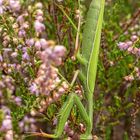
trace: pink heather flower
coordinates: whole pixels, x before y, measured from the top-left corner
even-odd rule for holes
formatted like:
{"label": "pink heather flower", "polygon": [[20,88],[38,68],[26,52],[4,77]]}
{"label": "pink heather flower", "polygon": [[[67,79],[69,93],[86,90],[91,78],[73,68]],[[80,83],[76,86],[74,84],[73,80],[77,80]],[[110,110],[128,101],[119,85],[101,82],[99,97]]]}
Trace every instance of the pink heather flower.
{"label": "pink heather flower", "polygon": [[19,122],[19,127],[22,128],[24,127],[24,122],[22,121]]}
{"label": "pink heather flower", "polygon": [[134,79],[135,78],[131,75],[127,75],[129,76],[125,76],[124,79],[127,81],[132,82]]}
{"label": "pink heather flower", "polygon": [[14,52],[10,55],[14,58],[18,56],[18,53],[16,52]]}
{"label": "pink heather flower", "polygon": [[4,120],[3,119],[1,130],[3,130],[3,131],[12,129],[12,123],[11,118],[8,114]]}
{"label": "pink heather flower", "polygon": [[69,129],[69,127],[68,120],[65,124],[64,130]]}
{"label": "pink heather flower", "polygon": [[13,137],[13,130],[10,130],[6,132],[5,136],[5,140],[14,140]]}
{"label": "pink heather flower", "polygon": [[25,60],[30,60],[30,58],[27,52],[26,52],[22,55],[22,59]]}
{"label": "pink heather flower", "polygon": [[25,30],[20,30],[18,33],[18,35],[20,38],[25,37],[26,33]]}
{"label": "pink heather flower", "polygon": [[61,86],[58,90],[59,94],[61,94],[65,92],[65,89],[62,87]]}
{"label": "pink heather flower", "polygon": [[0,55],[0,62],[4,61],[3,60],[3,58],[1,54]]}
{"label": "pink heather flower", "polygon": [[23,24],[25,20],[24,21],[24,17],[25,16],[21,15],[19,16],[18,16],[16,21],[21,24]]}
{"label": "pink heather flower", "polygon": [[130,37],[132,38],[131,39],[133,42],[137,40],[138,38],[138,36],[134,35]]}
{"label": "pink heather flower", "polygon": [[117,44],[121,51],[122,50],[126,50],[129,46],[128,47],[127,43],[123,42],[120,42]]}
{"label": "pink heather flower", "polygon": [[138,56],[140,56],[140,50],[139,48],[137,54],[138,52]]}
{"label": "pink heather flower", "polygon": [[131,53],[136,54],[138,54],[138,50],[140,49],[136,48],[133,48],[133,52]]}
{"label": "pink heather flower", "polygon": [[[44,49],[46,50],[42,52],[41,53],[40,57],[43,62],[44,63],[48,63],[48,55],[51,61],[53,59],[53,58],[52,54],[53,56],[52,49],[50,48],[46,48],[48,49]],[[54,55],[54,57],[55,57],[55,56]]]}
{"label": "pink heather flower", "polygon": [[36,16],[36,20],[40,22],[44,22],[42,21],[44,20],[42,16]]}
{"label": "pink heather flower", "polygon": [[29,121],[29,120],[28,116],[25,116],[24,118],[24,122],[28,123]]}
{"label": "pink heather flower", "polygon": [[45,29],[45,25],[40,22],[36,20],[34,24],[35,31],[39,33],[43,32]]}
{"label": "pink heather flower", "polygon": [[36,84],[37,83],[32,83],[30,87],[29,88],[30,92],[38,96],[39,92],[38,87]]}
{"label": "pink heather flower", "polygon": [[35,42],[33,38],[29,39],[28,40],[27,38],[26,43],[28,46],[33,46]]}
{"label": "pink heather flower", "polygon": [[40,43],[42,48],[44,49],[49,46],[48,45],[48,44],[46,40],[42,38],[41,40],[40,38]]}
{"label": "pink heather flower", "polygon": [[0,6],[0,14],[1,16],[4,12],[3,8],[4,7]]}
{"label": "pink heather flower", "polygon": [[40,50],[41,48],[41,44],[39,40],[35,42],[35,46],[36,50]]}
{"label": "pink heather flower", "polygon": [[15,97],[15,99],[14,99],[17,105],[21,105],[22,99],[19,97]]}
{"label": "pink heather flower", "polygon": [[2,111],[3,109],[4,114],[9,115],[10,115],[11,112],[9,108],[5,106],[2,106]]}
{"label": "pink heather flower", "polygon": [[129,47],[128,50],[128,52],[132,53],[134,48],[133,47]]}
{"label": "pink heather flower", "polygon": [[23,47],[22,50],[23,52],[27,52],[27,47]]}
{"label": "pink heather flower", "polygon": [[20,9],[20,2],[16,0],[9,0],[9,4],[11,9],[15,12],[19,11]]}
{"label": "pink heather flower", "polygon": [[0,6],[2,6],[3,2],[3,0],[0,0]]}
{"label": "pink heather flower", "polygon": [[60,45],[56,45],[54,49],[54,54],[55,52],[56,56],[61,57],[65,55],[66,51],[65,47]]}
{"label": "pink heather flower", "polygon": [[54,60],[55,65],[58,66],[62,64],[62,58],[58,58]]}
{"label": "pink heather flower", "polygon": [[59,119],[55,118],[53,120],[53,125],[57,125],[58,124],[58,120]]}
{"label": "pink heather flower", "polygon": [[28,29],[29,27],[29,26],[28,22],[24,22],[21,26],[20,28],[23,29]]}
{"label": "pink heather flower", "polygon": [[133,42],[132,41],[128,41],[125,43],[129,46],[127,47],[131,47],[133,44]]}

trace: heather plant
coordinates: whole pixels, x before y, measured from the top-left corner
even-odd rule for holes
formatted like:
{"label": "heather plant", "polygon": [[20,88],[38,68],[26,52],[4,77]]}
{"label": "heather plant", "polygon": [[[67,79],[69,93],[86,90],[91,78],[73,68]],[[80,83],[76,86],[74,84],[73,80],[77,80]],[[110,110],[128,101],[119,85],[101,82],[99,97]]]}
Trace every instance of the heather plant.
{"label": "heather plant", "polygon": [[140,140],[140,115],[139,111],[140,107],[140,95],[139,91],[140,69],[140,65],[139,61],[140,57],[140,24],[139,20],[140,18],[139,1],[127,0],[118,0],[114,1],[108,0],[64,0],[11,0],[0,0],[0,139],[9,140],[14,140],[69,139],[73,140],[86,139],[101,140]]}

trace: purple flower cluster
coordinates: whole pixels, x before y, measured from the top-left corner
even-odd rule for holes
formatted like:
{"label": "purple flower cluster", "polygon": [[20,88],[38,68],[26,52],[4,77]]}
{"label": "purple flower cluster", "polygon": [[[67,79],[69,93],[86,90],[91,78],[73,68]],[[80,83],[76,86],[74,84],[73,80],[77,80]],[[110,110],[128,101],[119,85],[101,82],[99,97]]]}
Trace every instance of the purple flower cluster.
{"label": "purple flower cluster", "polygon": [[3,14],[4,10],[3,5],[3,0],[0,0],[0,15]]}
{"label": "purple flower cluster", "polygon": [[23,116],[25,117],[19,122],[20,131],[23,133],[24,132],[30,132],[28,131],[32,132],[36,132],[37,128],[36,123],[35,125],[36,121],[35,118],[34,118],[30,116],[31,117],[27,116]]}
{"label": "purple flower cluster", "polygon": [[18,0],[0,0],[0,15],[4,14],[8,9],[10,12],[16,13],[20,11],[21,9],[20,1]]}
{"label": "purple flower cluster", "polygon": [[124,77],[125,80],[129,82],[132,82],[134,80],[134,76],[132,75],[128,75]]}
{"label": "purple flower cluster", "polygon": [[[117,44],[120,50],[124,51],[124,50],[128,52],[128,53],[133,55],[137,57],[138,58],[140,58],[140,48],[138,48],[136,47],[136,43],[139,42],[139,37],[136,35],[132,35],[129,41],[124,42],[120,42]],[[138,67],[134,67],[134,69],[132,73],[124,77],[124,80],[130,83],[134,81],[135,80],[139,80],[140,78],[140,71]]]}
{"label": "purple flower cluster", "polygon": [[43,13],[42,9],[43,7],[42,3],[38,3],[34,6],[36,7],[35,20],[34,25],[35,31],[39,34],[43,32],[44,30],[45,32],[45,25],[43,24],[44,18],[43,17]]}
{"label": "purple flower cluster", "polygon": [[[14,139],[14,131],[12,127],[12,118],[10,113],[5,113],[10,103],[20,106],[24,103],[24,99],[22,98],[26,95],[20,95],[20,91],[27,91],[27,94],[36,96],[38,101],[38,105],[36,105],[36,109],[34,113],[29,112],[36,115],[37,112],[44,112],[50,103],[57,101],[66,92],[68,88],[68,84],[58,76],[58,67],[63,63],[63,59],[66,53],[66,50],[64,46],[55,44],[54,41],[46,40],[47,35],[46,31],[46,27],[44,21],[44,10],[42,2],[32,2],[27,8],[23,7],[20,0],[0,0],[0,16],[1,14],[0,22],[4,24],[0,27],[0,36],[1,40],[0,53],[0,108],[4,115],[0,129],[1,132],[4,133],[6,140],[10,140]],[[32,117],[26,116],[19,122],[19,127],[21,130],[21,132],[35,131],[37,130],[36,121]],[[18,94],[16,93],[19,89]],[[44,97],[42,100],[42,96]]]}
{"label": "purple flower cluster", "polygon": [[134,69],[134,74],[137,79],[140,80],[140,68],[136,67]]}
{"label": "purple flower cluster", "polygon": [[0,127],[0,132],[1,132],[5,133],[4,138],[6,140],[13,140],[13,133],[12,122],[11,113],[10,109],[5,106],[2,106],[1,109],[3,112],[1,113],[3,113],[2,117],[3,115],[3,119],[2,123]]}
{"label": "purple flower cluster", "polygon": [[135,80],[140,80],[140,68],[136,67],[134,67],[133,73],[124,77],[125,80],[129,82],[131,82]]}
{"label": "purple flower cluster", "polygon": [[136,57],[140,57],[140,48],[135,47],[136,42],[139,40],[138,36],[134,35],[132,37],[131,35],[131,40],[129,41],[124,42],[120,42],[117,44],[120,50],[124,50],[128,52],[130,54],[132,54],[136,56]]}
{"label": "purple flower cluster", "polygon": [[3,75],[1,76],[0,85],[0,91],[2,94],[5,89],[10,93],[12,94],[13,93],[15,88],[14,85],[14,81],[12,77]]}
{"label": "purple flower cluster", "polygon": [[[55,67],[53,66],[57,66],[61,65],[62,61],[62,57],[64,56],[66,51],[64,47],[63,46],[55,45],[51,41],[51,45],[49,46],[50,43],[49,42],[47,43],[46,41],[46,46],[44,45],[42,45],[42,51],[38,51],[38,55],[42,61],[42,63],[39,68],[37,74],[37,76],[31,84],[31,85],[29,88],[32,93],[38,96],[40,92],[43,95],[47,95],[46,104],[46,106],[60,98],[60,97],[68,88],[68,86],[66,82],[64,81],[62,82],[60,78],[58,76],[58,69]],[[40,38],[40,42],[42,41]],[[43,106],[42,110],[44,108]],[[60,85],[62,86],[57,86]]]}

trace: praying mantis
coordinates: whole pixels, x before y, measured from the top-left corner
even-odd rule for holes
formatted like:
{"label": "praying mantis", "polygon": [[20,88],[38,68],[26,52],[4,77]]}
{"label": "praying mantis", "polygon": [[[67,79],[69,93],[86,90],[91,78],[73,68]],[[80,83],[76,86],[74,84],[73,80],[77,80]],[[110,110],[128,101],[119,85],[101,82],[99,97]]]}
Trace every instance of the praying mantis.
{"label": "praying mantis", "polygon": [[55,134],[47,134],[41,131],[40,136],[51,138],[60,138],[64,130],[64,127],[67,120],[74,105],[76,105],[80,115],[84,122],[86,127],[86,129],[85,133],[80,136],[80,139],[84,139],[88,140],[92,139],[92,131],[93,127],[92,123],[93,119],[93,95],[95,84],[97,67],[99,50],[101,34],[104,10],[105,0],[91,0],[89,8],[87,14],[86,22],[85,23],[83,33],[82,46],[78,52],[77,55],[77,59],[79,60],[80,66],[79,78],[83,86],[84,92],[84,96],[87,103],[87,105],[85,108],[81,101],[79,97],[74,93],[70,93],[67,100],[62,107],[59,113],[59,117],[58,124],[56,129]]}

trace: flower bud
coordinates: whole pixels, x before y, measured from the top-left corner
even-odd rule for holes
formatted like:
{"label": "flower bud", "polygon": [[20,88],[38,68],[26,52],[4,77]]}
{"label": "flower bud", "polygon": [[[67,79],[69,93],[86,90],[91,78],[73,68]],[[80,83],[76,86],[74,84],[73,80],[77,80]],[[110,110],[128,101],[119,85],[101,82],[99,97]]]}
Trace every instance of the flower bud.
{"label": "flower bud", "polygon": [[138,36],[134,35],[132,36],[131,37],[131,41],[133,41],[133,42],[137,40],[138,38]]}

